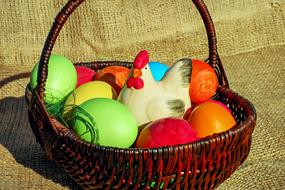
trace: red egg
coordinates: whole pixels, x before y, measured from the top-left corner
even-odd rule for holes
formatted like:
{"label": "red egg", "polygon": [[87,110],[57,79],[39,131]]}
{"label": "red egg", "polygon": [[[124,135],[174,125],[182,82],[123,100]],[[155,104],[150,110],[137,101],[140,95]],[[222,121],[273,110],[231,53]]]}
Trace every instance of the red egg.
{"label": "red egg", "polygon": [[209,100],[198,105],[192,110],[189,118],[188,119],[189,122],[192,126],[197,132],[198,133],[198,137],[205,137],[216,133],[220,133],[225,131],[229,129],[234,126],[236,122],[230,111],[226,106],[219,102],[213,100]]}
{"label": "red egg", "polygon": [[75,66],[75,67],[77,74],[77,83],[76,88],[85,83],[92,81],[92,80],[94,77],[96,73],[95,71],[87,67],[83,66]]}
{"label": "red egg", "polygon": [[167,146],[171,146],[188,143],[198,140],[197,133],[186,120],[183,119],[170,117],[171,118],[166,118],[160,119],[149,124],[144,128],[142,130],[140,133],[136,142],[136,147],[150,148],[154,148]]}

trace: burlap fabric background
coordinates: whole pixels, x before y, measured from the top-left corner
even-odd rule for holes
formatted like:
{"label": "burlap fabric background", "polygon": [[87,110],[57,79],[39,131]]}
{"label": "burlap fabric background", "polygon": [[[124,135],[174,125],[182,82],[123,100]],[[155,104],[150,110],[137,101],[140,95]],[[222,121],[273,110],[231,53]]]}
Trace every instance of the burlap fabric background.
{"label": "burlap fabric background", "polygon": [[[219,51],[232,89],[251,100],[257,109],[258,121],[254,132],[252,150],[247,160],[231,178],[221,185],[218,189],[285,189],[285,131],[284,127],[285,99],[285,0],[207,0],[206,2],[213,18],[217,32]],[[0,43],[0,139],[0,189],[78,189],[75,183],[59,168],[52,162],[47,160],[45,154],[36,143],[27,119],[27,109],[23,95],[25,86],[28,82],[29,71],[38,60],[47,33],[56,14],[66,1],[62,0],[47,0],[43,1],[33,0],[11,0],[7,1],[1,0],[0,5],[0,26],[1,30]],[[132,60],[137,51],[143,48],[150,51],[152,60],[160,61],[170,64],[176,59],[182,56],[190,56],[196,58],[207,58],[207,40],[203,25],[199,15],[191,2],[186,0],[140,0],[87,0],[72,16],[64,28],[53,52],[64,55],[74,61],[107,60],[113,59],[122,60]]]}

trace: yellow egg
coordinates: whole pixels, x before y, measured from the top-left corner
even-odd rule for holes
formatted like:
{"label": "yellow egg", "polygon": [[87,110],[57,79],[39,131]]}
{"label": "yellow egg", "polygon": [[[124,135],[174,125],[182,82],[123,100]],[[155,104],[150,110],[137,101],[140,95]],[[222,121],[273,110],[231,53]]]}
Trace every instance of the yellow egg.
{"label": "yellow egg", "polygon": [[80,86],[71,94],[70,94],[65,103],[65,105],[64,107],[76,105],[80,105],[86,101],[91,99],[98,98],[108,98],[113,99],[111,98],[116,98],[116,94],[112,86],[109,84],[105,82],[101,81],[91,81]]}

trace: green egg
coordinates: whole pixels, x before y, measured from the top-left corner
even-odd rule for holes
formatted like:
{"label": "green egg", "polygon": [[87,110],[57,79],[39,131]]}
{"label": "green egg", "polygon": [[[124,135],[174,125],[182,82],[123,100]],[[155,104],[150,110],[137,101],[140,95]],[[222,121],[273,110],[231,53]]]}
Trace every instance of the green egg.
{"label": "green egg", "polygon": [[[49,60],[48,69],[48,74],[46,83],[45,88],[44,99],[45,103],[50,104],[55,104],[61,101],[75,89],[77,82],[77,75],[76,70],[74,66],[71,61],[64,57],[59,55],[51,55]],[[36,87],[37,83],[38,68],[39,64],[36,64],[33,69],[31,75],[30,80],[30,84],[33,89]]]}
{"label": "green egg", "polygon": [[[80,105],[80,109],[75,109],[72,117],[76,119],[72,123],[74,131],[83,139],[88,142],[89,142],[105,146],[117,147],[122,148],[129,148],[135,141],[137,137],[138,133],[138,129],[137,122],[131,111],[126,106],[119,102],[115,100],[106,98],[96,98],[89,100]],[[95,124],[91,128],[85,125],[87,120],[90,124],[90,118],[91,117]],[[80,111],[78,110],[83,110],[87,113],[90,117]],[[91,135],[97,135],[95,138]]]}

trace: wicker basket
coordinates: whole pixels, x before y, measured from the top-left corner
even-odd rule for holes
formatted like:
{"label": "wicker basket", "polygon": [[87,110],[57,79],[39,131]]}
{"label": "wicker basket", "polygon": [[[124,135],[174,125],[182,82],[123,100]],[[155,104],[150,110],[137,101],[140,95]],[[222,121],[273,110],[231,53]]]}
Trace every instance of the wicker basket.
{"label": "wicker basket", "polygon": [[[216,36],[213,24],[208,11],[202,0],[193,0],[203,19],[207,33],[209,45],[209,57],[208,62],[215,70],[219,80],[220,85],[214,98],[226,104],[231,110],[238,124],[226,132],[213,135],[200,141],[183,145],[149,149],[135,148],[124,149],[100,146],[87,143],[81,140],[69,129],[64,126],[53,117],[48,114],[45,108],[43,101],[47,74],[48,61],[56,39],[61,29],[68,18],[72,13],[84,0],[69,0],[57,16],[48,36],[41,55],[38,76],[38,84],[37,89],[31,92],[27,87],[26,92],[26,98],[29,105],[28,115],[31,126],[37,140],[46,152],[49,158],[53,160],[60,166],[84,189],[204,189],[214,189],[231,175],[246,159],[250,151],[252,134],[256,121],[256,114],[253,105],[247,100],[229,89],[228,82],[217,52],[216,41]],[[87,66],[95,70],[101,69],[107,66],[114,65],[119,65],[130,67],[132,63],[126,62],[121,62],[112,61],[108,62],[100,62],[78,63],[81,65]]]}

